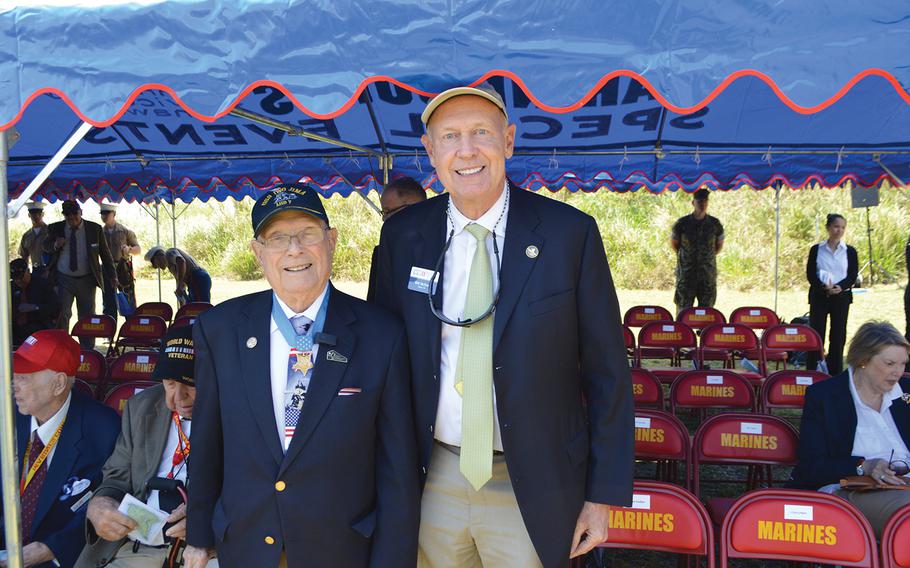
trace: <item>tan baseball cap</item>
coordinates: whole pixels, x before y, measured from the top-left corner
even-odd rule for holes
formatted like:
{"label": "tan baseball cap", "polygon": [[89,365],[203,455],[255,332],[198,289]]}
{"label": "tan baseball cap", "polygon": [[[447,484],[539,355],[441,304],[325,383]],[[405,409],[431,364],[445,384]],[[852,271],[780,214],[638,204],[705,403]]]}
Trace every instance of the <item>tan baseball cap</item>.
{"label": "tan baseball cap", "polygon": [[444,91],[429,101],[421,116],[422,121],[426,126],[430,118],[437,108],[450,99],[458,96],[471,95],[481,97],[496,105],[506,117],[508,119],[505,103],[499,93],[488,83],[485,82],[474,87],[456,87]]}

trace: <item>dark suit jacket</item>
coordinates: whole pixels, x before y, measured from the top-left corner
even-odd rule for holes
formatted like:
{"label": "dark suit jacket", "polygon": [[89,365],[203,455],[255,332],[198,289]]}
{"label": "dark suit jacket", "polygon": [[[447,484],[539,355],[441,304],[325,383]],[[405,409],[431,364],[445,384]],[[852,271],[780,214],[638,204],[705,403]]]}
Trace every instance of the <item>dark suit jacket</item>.
{"label": "dark suit jacket", "polygon": [[[800,428],[799,462],[792,475],[790,486],[814,490],[827,484],[838,483],[841,478],[856,474],[856,468],[863,456],[851,456],[857,424],[857,416],[849,386],[849,373],[845,371],[836,376],[811,386],[807,389]],[[891,404],[890,411],[904,442],[910,446],[910,405],[899,399]],[[910,392],[910,379],[902,379],[899,384],[905,393]]]}
{"label": "dark suit jacket", "polygon": [[[818,252],[820,244],[815,244],[810,249],[806,267],[806,276],[810,284],[808,299],[809,304],[820,301],[826,301],[829,297],[824,289],[824,285],[818,277],[817,260]],[[836,283],[843,290],[840,295],[846,303],[852,303],[852,291],[849,290],[854,286],[858,273],[858,260],[857,253],[854,247],[846,244],[848,264],[847,275],[842,281]]]}
{"label": "dark suit jacket", "polygon": [[[199,317],[194,328],[197,395],[195,399],[189,468],[188,544],[199,547],[216,546],[221,567],[275,566],[284,547],[290,567],[383,567],[412,568],[416,565],[419,498],[419,485],[410,397],[407,346],[401,322],[385,311],[332,288],[323,333],[335,336],[335,345],[321,344],[300,421],[286,455],[275,421],[270,384],[270,320],[273,292],[261,292],[224,302]],[[355,395],[338,396],[341,388],[363,389]],[[286,485],[281,492],[275,488],[279,480]],[[334,360],[326,357],[334,350]]]}
{"label": "dark suit jacket", "polygon": [[[12,313],[13,335],[15,344],[21,343],[26,337],[37,330],[50,329],[56,326],[56,320],[60,311],[60,299],[47,279],[32,275],[29,284],[24,291],[16,286],[12,285]],[[18,308],[20,303],[34,304],[39,309],[26,313],[26,321],[20,325],[18,321]]]}
{"label": "dark suit jacket", "polygon": [[[85,226],[85,235],[90,269],[98,287],[104,288],[115,276],[115,268],[109,248],[101,225],[82,219]],[[57,238],[69,238],[66,222],[61,221],[49,224],[49,235],[45,243],[46,252],[51,254],[48,273],[50,278],[55,278],[57,264],[61,251],[54,250],[54,244]]]}
{"label": "dark suit jacket", "polygon": [[[547,568],[566,565],[576,520],[584,501],[628,506],[631,499],[634,442],[631,380],[623,341],[619,308],[601,237],[594,219],[565,204],[512,186],[501,270],[501,296],[495,312],[493,345],[494,385],[505,456],[517,500],[531,538],[542,563]],[[430,312],[426,295],[407,289],[411,267],[434,269],[445,245],[447,196],[443,195],[405,209],[386,222],[381,233],[378,300],[403,317],[407,328],[413,376],[412,386],[422,472],[426,475],[433,444],[439,389],[441,324]],[[533,259],[525,253],[529,245],[537,246],[540,255]],[[438,286],[436,305],[442,306],[443,284]]]}
{"label": "dark suit jacket", "polygon": [[[44,543],[52,550],[61,566],[68,567],[73,565],[84,544],[84,526],[87,501],[75,512],[71,509],[87,492],[61,499],[63,486],[71,482],[72,478],[90,480],[90,491],[97,487],[101,479],[101,468],[113,449],[119,430],[119,418],[115,412],[73,389],[70,407],[39,497],[37,509],[31,530],[32,540]],[[31,417],[17,413],[16,425],[20,476],[30,433]],[[43,563],[41,567],[51,567],[53,563]]]}
{"label": "dark suit jacket", "polygon": [[[104,465],[102,482],[95,492],[95,496],[110,497],[120,502],[127,492],[144,501],[146,493],[146,482],[157,473],[172,422],[171,413],[165,403],[164,386],[158,385],[129,398],[123,411],[121,431],[112,454]],[[77,568],[92,568],[105,566],[127,539],[109,541],[99,538],[91,522],[87,520],[85,528],[86,545],[76,564]]]}

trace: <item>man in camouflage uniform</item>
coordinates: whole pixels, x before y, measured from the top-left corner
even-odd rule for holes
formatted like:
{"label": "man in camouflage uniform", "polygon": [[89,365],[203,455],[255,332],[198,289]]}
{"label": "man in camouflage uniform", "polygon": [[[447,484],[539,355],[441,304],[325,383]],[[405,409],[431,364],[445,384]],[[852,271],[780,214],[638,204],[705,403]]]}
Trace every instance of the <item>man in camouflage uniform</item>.
{"label": "man in camouflage uniform", "polygon": [[724,238],[723,226],[718,219],[707,214],[709,191],[705,189],[701,189],[694,193],[693,206],[693,213],[678,219],[672,228],[671,245],[677,254],[676,285],[674,300],[678,313],[688,307],[692,307],[697,297],[699,307],[713,307],[716,299],[717,272],[716,255],[722,249]]}
{"label": "man in camouflage uniform", "polygon": [[[100,206],[100,212],[103,223],[103,231],[114,263],[119,286],[126,296],[132,306],[136,308],[135,283],[131,256],[140,254],[141,248],[134,232],[116,221],[116,205],[103,203]],[[116,319],[118,314],[117,289],[109,285],[103,289],[103,313]]]}
{"label": "man in camouflage uniform", "polygon": [[47,264],[44,251],[44,244],[48,234],[47,225],[43,219],[45,203],[39,202],[30,202],[26,204],[29,217],[32,223],[32,227],[22,235],[18,252],[19,257],[31,263],[33,274],[40,277],[45,276]]}

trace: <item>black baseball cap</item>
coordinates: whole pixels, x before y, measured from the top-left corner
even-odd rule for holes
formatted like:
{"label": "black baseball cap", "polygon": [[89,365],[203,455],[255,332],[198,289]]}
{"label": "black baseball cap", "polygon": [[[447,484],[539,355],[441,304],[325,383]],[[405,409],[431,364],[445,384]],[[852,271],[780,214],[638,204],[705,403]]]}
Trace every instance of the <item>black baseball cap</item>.
{"label": "black baseball cap", "polygon": [[190,386],[195,386],[194,371],[195,352],[192,334],[192,326],[179,326],[168,331],[165,338],[156,366],[152,374],[152,379],[157,381],[172,380],[180,382]]}
{"label": "black baseball cap", "polygon": [[12,277],[20,276],[28,271],[28,264],[23,258],[17,258],[10,261],[9,269]]}
{"label": "black baseball cap", "polygon": [[288,184],[275,187],[258,199],[252,208],[251,217],[254,237],[258,237],[268,220],[277,214],[286,211],[299,211],[324,221],[328,226],[329,220],[319,194],[312,186],[305,184]]}
{"label": "black baseball cap", "polygon": [[64,215],[79,212],[81,211],[81,207],[77,201],[73,200],[65,200],[62,204],[62,211]]}

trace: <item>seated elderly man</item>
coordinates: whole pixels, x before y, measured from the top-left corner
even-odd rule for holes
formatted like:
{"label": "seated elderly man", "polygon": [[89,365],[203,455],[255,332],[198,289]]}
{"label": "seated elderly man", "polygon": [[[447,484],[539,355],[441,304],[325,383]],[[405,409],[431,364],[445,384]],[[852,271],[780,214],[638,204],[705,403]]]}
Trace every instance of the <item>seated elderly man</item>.
{"label": "seated elderly man", "polygon": [[[13,356],[13,394],[18,411],[16,423],[18,454],[22,459],[19,472],[24,565],[45,568],[53,566],[72,566],[84,544],[83,529],[87,502],[101,479],[101,468],[113,449],[118,430],[118,418],[114,411],[72,389],[80,358],[80,345],[61,329],[40,330],[25,339]],[[0,542],[0,548],[6,548],[5,542]]]}
{"label": "seated elderly man", "polygon": [[[910,350],[910,344],[889,322],[865,322],[850,341],[847,356],[848,370],[807,388],[800,430],[799,462],[793,473],[792,486],[832,493],[849,501],[864,514],[879,537],[890,516],[902,506],[910,503],[910,491],[887,491],[888,486],[902,486],[910,484],[910,380],[901,378]],[[840,479],[855,476],[868,476],[867,482],[877,484],[881,490],[861,491],[841,487]]]}
{"label": "seated elderly man", "polygon": [[26,261],[20,258],[10,261],[13,345],[20,345],[26,337],[39,330],[54,328],[60,311],[60,301],[55,291],[48,281],[42,277],[31,274]]}
{"label": "seated elderly man", "polygon": [[[122,418],[122,430],[114,451],[103,468],[103,481],[88,505],[86,532],[86,545],[77,563],[76,567],[153,568],[176,565],[185,531],[185,487],[190,450],[189,439],[195,397],[194,374],[194,350],[191,327],[178,327],[169,331],[152,377],[163,384],[147,389],[128,400]],[[136,525],[135,521],[116,510],[127,492],[158,509],[171,513],[164,534],[173,542],[159,547],[152,547],[129,540],[127,535]]]}

